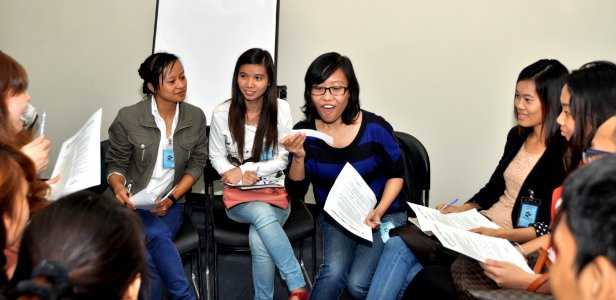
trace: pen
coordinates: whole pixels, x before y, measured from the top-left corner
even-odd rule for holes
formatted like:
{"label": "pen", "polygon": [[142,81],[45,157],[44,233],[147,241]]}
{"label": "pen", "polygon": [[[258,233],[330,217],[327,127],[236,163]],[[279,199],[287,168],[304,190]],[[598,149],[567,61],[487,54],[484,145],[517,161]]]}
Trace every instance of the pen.
{"label": "pen", "polygon": [[174,186],[165,196],[161,198],[161,200],[166,198],[170,196],[168,195],[172,195],[171,194],[175,189],[177,186]]}
{"label": "pen", "polygon": [[131,189],[132,187],[132,183],[129,183],[127,186],[127,194],[125,195],[130,196]]}
{"label": "pen", "polygon": [[454,199],[453,201],[446,205],[441,208],[440,211],[441,211],[451,206],[457,202],[458,200],[458,198]]}
{"label": "pen", "polygon": [[378,221],[371,221],[372,224],[376,224],[379,225],[383,223],[379,221]]}
{"label": "pen", "polygon": [[42,113],[41,118],[40,125],[38,130],[38,134],[35,136],[42,136],[44,133],[45,124],[46,120],[46,111]]}

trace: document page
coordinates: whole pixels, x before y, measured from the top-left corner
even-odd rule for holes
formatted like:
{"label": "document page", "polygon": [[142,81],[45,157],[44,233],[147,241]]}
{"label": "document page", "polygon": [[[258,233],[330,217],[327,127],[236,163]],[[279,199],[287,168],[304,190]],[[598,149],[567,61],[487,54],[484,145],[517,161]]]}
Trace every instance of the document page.
{"label": "document page", "polygon": [[244,185],[238,184],[224,183],[228,186],[238,187],[239,189],[244,190],[256,189],[265,188],[277,188],[284,187],[284,181],[285,177],[283,175],[282,171],[278,171],[280,172],[267,176],[262,176],[257,182],[252,185]]}
{"label": "document page", "polygon": [[296,133],[297,132],[303,132],[308,136],[317,138],[322,140],[329,144],[333,144],[333,137],[318,131],[309,129],[301,129],[295,130],[279,126],[278,128],[280,136],[283,137],[287,135]]}
{"label": "document page", "polygon": [[134,195],[132,195],[130,199],[137,208],[146,210],[150,210],[156,208],[156,206],[155,202],[158,197],[157,193],[149,192],[148,193],[147,189],[144,189]]}
{"label": "document page", "polygon": [[63,143],[55,166],[52,174],[52,178],[60,174],[60,180],[51,186],[51,192],[48,199],[54,200],[67,194],[100,184],[100,134],[102,110],[101,108],[92,115],[78,132]]}
{"label": "document page", "polygon": [[439,210],[407,202],[408,204],[415,213],[421,229],[424,231],[432,231],[435,224],[443,224],[464,230],[468,230],[479,227],[495,228],[496,229],[500,227],[498,225],[491,221],[474,209],[463,212],[456,213],[442,214]]}
{"label": "document page", "polygon": [[362,222],[372,210],[377,202],[376,197],[373,192],[358,172],[353,168],[351,164],[347,163],[343,168],[336,180],[330,191],[323,209],[343,227],[352,233],[371,242],[372,242],[372,228]]}
{"label": "document page", "polygon": [[443,245],[443,246],[479,261],[484,262],[488,259],[510,262],[521,268],[525,271],[530,273],[534,273],[528,265],[521,253],[519,253],[511,243],[505,239],[487,236],[456,228],[446,225],[436,223],[432,231]]}

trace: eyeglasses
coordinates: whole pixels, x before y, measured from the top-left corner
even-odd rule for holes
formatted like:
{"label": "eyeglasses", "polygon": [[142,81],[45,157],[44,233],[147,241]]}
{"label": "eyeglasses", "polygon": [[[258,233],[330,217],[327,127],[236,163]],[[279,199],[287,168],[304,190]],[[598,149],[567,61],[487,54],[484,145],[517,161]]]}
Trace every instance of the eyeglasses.
{"label": "eyeglasses", "polygon": [[348,89],[347,87],[339,86],[327,87],[313,86],[311,89],[311,95],[319,96],[324,95],[329,89],[330,94],[334,96],[341,96],[345,94]]}
{"label": "eyeglasses", "polygon": [[598,150],[591,148],[586,148],[584,151],[582,156],[584,163],[589,163],[605,155],[612,154],[612,152],[610,152]]}

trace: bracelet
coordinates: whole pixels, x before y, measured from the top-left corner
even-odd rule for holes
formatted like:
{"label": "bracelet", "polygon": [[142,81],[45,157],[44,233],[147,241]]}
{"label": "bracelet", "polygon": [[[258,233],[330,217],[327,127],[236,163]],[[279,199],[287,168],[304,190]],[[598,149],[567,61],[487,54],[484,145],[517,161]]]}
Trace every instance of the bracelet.
{"label": "bracelet", "polygon": [[167,198],[171,200],[174,206],[177,202],[177,198],[174,195],[170,193],[167,197]]}
{"label": "bracelet", "polygon": [[517,246],[523,256],[525,254],[523,249],[521,245],[518,243],[516,242],[512,243],[516,246]]}

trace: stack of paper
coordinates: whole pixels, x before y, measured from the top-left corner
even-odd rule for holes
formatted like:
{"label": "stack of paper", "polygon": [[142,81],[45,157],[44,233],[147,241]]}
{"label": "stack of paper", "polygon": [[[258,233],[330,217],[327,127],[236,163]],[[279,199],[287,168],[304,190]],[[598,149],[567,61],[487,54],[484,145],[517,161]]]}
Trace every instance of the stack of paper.
{"label": "stack of paper", "polygon": [[488,259],[510,262],[527,272],[533,273],[523,257],[508,240],[479,234],[467,230],[479,227],[498,228],[498,226],[479,213],[475,209],[463,212],[444,214],[437,210],[414,204],[408,203],[416,214],[420,228],[424,231],[431,231],[437,237],[444,247],[455,251],[479,261],[484,262]]}

